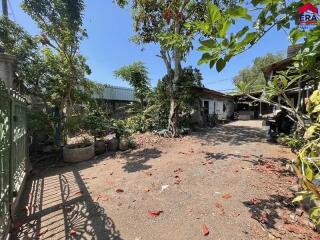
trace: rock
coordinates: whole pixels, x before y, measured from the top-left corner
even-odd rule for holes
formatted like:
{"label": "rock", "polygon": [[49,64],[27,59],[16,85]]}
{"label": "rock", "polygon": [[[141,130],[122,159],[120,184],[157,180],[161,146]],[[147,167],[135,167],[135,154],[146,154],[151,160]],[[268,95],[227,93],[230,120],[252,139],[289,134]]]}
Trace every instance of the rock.
{"label": "rock", "polygon": [[118,139],[114,138],[110,140],[109,141],[107,146],[109,151],[117,151],[118,149],[118,145],[119,143]]}
{"label": "rock", "polygon": [[129,148],[129,140],[126,138],[121,138],[119,144],[119,149],[122,151],[128,150]]}
{"label": "rock", "polygon": [[294,192],[298,192],[300,189],[300,185],[292,185],[294,186],[289,186],[288,189]]}
{"label": "rock", "polygon": [[106,145],[104,141],[103,140],[99,140],[95,142],[95,154],[98,155],[106,153]]}
{"label": "rock", "polygon": [[295,213],[296,215],[301,217],[302,216],[304,212],[301,208],[297,208],[295,211]]}

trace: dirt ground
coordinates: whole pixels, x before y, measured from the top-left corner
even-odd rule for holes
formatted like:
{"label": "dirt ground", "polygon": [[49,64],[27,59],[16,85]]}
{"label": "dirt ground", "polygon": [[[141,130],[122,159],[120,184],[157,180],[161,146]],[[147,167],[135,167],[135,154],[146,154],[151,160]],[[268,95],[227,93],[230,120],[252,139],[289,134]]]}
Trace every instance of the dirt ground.
{"label": "dirt ground", "polygon": [[293,194],[292,190],[296,185],[296,179],[286,166],[294,157],[290,150],[278,145],[267,143],[260,121],[239,121],[199,132],[177,139],[160,138],[149,133],[135,135],[138,149],[117,153],[109,153],[94,160],[72,165],[58,164],[39,170],[29,181],[17,220],[14,225],[13,239],[73,239],[155,240],[237,239],[319,239],[307,219],[307,214],[292,204]]}

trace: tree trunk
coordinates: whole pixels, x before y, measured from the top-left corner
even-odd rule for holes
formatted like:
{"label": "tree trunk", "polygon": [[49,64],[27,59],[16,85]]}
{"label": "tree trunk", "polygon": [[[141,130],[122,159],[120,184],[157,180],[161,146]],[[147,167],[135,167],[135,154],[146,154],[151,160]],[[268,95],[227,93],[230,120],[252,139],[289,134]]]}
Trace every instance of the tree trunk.
{"label": "tree trunk", "polygon": [[168,126],[168,130],[170,133],[172,137],[177,137],[179,136],[178,127],[178,106],[177,101],[175,97],[171,97],[170,102],[170,108],[169,117]]}
{"label": "tree trunk", "polygon": [[[182,55],[181,50],[177,47],[175,47],[173,51],[174,63],[174,67],[173,76],[172,78],[169,74],[170,86],[170,110],[168,122],[168,130],[170,133],[172,137],[177,137],[179,136],[178,125],[179,120],[178,117],[179,112],[178,110],[179,108],[177,100],[178,92],[177,84],[180,78],[181,74],[182,66],[181,68]],[[175,33],[179,35],[181,28],[181,23],[177,20],[176,19],[175,26]]]}

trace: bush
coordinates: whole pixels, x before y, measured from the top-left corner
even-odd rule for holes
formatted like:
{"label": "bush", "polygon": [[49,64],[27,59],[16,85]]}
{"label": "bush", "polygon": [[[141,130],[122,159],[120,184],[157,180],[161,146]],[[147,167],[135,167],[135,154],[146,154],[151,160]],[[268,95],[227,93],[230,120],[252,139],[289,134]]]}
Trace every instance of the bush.
{"label": "bush", "polygon": [[106,115],[103,111],[99,110],[94,110],[94,111],[85,117],[83,124],[84,129],[93,136],[94,136],[95,140],[100,137],[102,137],[106,135],[110,132],[111,128],[111,123],[108,119]]}
{"label": "bush", "polygon": [[287,135],[280,137],[279,142],[280,140],[280,143],[291,148],[292,151],[298,151],[304,146],[306,142],[304,138],[298,135]]}

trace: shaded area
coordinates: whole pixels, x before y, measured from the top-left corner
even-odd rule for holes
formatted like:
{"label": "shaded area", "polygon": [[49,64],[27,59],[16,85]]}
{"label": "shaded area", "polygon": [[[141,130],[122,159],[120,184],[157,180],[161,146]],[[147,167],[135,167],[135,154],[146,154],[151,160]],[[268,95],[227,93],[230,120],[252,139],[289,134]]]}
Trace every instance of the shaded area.
{"label": "shaded area", "polygon": [[211,153],[210,152],[206,152],[206,154],[205,158],[209,160],[225,160],[233,157],[234,158],[240,158],[243,157],[239,154],[235,154],[219,153],[215,152]]}
{"label": "shaded area", "polygon": [[147,149],[136,150],[124,153],[121,156],[125,158],[126,162],[124,166],[122,168],[126,171],[130,173],[130,172],[134,172],[144,170],[150,169],[152,166],[150,165],[146,165],[146,163],[150,160],[155,159],[160,157],[162,152],[159,150],[155,148],[145,148]]}
{"label": "shaded area", "polygon": [[[105,212],[104,208],[100,207],[98,203],[93,201],[78,170],[72,170],[36,178],[29,182],[25,194],[26,196],[21,204],[21,211],[18,211],[17,221],[14,224],[12,232],[12,239],[91,239],[121,240],[120,233],[116,228],[112,219],[108,217]],[[81,165],[82,164],[71,167],[74,168],[87,166],[87,164]]]}
{"label": "shaded area", "polygon": [[284,212],[294,213],[296,208],[292,202],[292,198],[286,196],[278,195],[270,195],[268,199],[255,199],[248,201],[243,202],[244,206],[249,207],[249,211],[252,215],[252,217],[264,225],[267,229],[276,228],[276,219],[283,219]]}
{"label": "shaded area", "polygon": [[194,136],[199,139],[205,144],[219,145],[224,143],[228,143],[230,145],[241,145],[254,142],[266,142],[266,136],[265,132],[261,128],[244,126],[236,126],[226,124],[228,125],[222,125],[212,128],[210,128],[205,131],[193,133]]}

